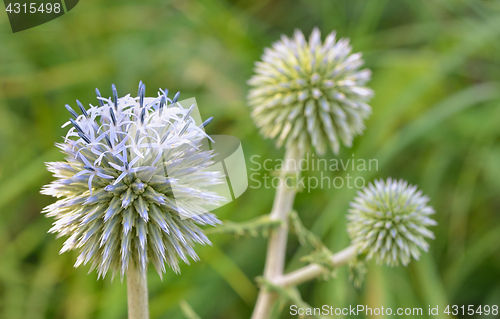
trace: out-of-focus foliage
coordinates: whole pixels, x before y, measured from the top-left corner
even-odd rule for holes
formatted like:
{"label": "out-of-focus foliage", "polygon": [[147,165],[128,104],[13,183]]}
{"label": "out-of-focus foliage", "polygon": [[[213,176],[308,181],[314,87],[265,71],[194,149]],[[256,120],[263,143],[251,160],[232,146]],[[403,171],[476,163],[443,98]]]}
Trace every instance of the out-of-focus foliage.
{"label": "out-of-focus foliage", "polygon": [[[139,79],[147,82],[149,91],[161,87],[181,91],[181,98],[196,97],[203,119],[214,115],[215,121],[206,129],[209,134],[228,134],[241,138],[249,170],[258,168],[249,157],[281,158],[283,151],[276,151],[271,140],[263,140],[251,120],[245,98],[254,62],[260,58],[263,48],[299,27],[307,35],[317,25],[324,35],[336,29],[339,36],[350,37],[355,52],[363,52],[367,67],[373,71],[373,115],[368,119],[364,135],[355,139],[353,149],[342,148],[338,157],[345,160],[353,158],[378,159],[378,171],[324,172],[330,176],[349,174],[369,179],[390,177],[407,179],[431,198],[439,226],[433,228],[437,239],[430,243],[430,253],[406,267],[390,268],[369,264],[365,283],[358,291],[349,282],[347,268],[338,269],[335,280],[310,282],[299,287],[305,302],[313,306],[330,305],[336,307],[363,304],[373,307],[423,307],[451,304],[498,304],[500,300],[500,124],[500,97],[500,2],[491,0],[445,0],[423,1],[406,0],[196,1],[81,1],[69,14],[36,28],[12,35],[5,12],[0,14],[0,318],[126,318],[126,286],[119,281],[99,280],[85,268],[72,268],[77,253],[57,254],[64,241],[46,233],[52,223],[39,213],[52,199],[39,194],[40,187],[52,179],[42,163],[63,158],[53,144],[61,141],[65,131],[59,127],[69,116],[63,105],[78,98],[83,104],[96,103],[92,88],[97,87],[108,97],[112,82],[123,92],[135,92]],[[196,247],[202,261],[182,269],[182,276],[168,271],[162,282],[152,268],[149,274],[151,318],[183,318],[179,302],[185,299],[201,318],[249,318],[258,291],[253,280],[263,272],[266,238],[240,238],[214,233],[212,247]],[[348,245],[345,216],[356,189],[344,187],[340,189],[324,188],[298,194],[295,207],[304,224],[334,252]],[[221,219],[237,221],[249,220],[270,211],[274,194],[272,189],[249,189],[242,197],[215,212]],[[301,257],[311,252],[311,246],[302,247],[291,235],[289,249],[289,271],[301,266]]]}

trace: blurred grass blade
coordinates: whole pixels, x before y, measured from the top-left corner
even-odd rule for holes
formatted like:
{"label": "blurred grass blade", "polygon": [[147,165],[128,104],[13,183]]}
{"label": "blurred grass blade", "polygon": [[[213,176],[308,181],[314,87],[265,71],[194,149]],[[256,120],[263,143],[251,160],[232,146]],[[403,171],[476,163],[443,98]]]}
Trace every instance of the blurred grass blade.
{"label": "blurred grass blade", "polygon": [[185,300],[181,300],[179,303],[179,305],[181,309],[182,312],[186,318],[187,319],[201,319],[201,317],[199,317],[193,309]]}
{"label": "blurred grass blade", "polygon": [[218,247],[215,245],[211,247],[210,256],[208,260],[210,265],[229,285],[247,304],[252,305],[257,295],[257,290],[254,284],[236,264]]}
{"label": "blurred grass blade", "polygon": [[443,122],[460,112],[484,102],[498,98],[500,91],[500,86],[496,83],[485,83],[467,88],[452,95],[436,105],[424,114],[409,124],[404,128],[397,135],[385,142],[383,147],[375,158],[378,158],[381,167],[387,164],[394,156],[402,151],[417,139],[430,132]]}
{"label": "blurred grass blade", "polygon": [[25,166],[21,171],[16,173],[15,175],[0,182],[0,208],[7,204],[26,190],[36,184],[42,184],[41,180],[43,176],[47,176],[49,174],[45,169],[44,162],[56,160],[61,157],[59,151],[55,147],[48,151]]}
{"label": "blurred grass blade", "polygon": [[500,251],[500,245],[497,244],[500,242],[500,225],[487,232],[473,243],[467,247],[465,253],[456,260],[450,262],[450,265],[445,273],[445,282],[447,285],[447,290],[450,296],[451,297],[455,297],[459,288],[470,275],[487,259]]}

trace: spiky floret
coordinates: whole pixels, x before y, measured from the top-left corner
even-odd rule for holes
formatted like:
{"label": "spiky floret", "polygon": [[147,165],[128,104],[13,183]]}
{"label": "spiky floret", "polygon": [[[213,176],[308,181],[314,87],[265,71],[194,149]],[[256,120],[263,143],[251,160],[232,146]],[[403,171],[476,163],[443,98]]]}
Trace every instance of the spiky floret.
{"label": "spiky floret", "polygon": [[315,27],[308,42],[301,31],[296,30],[293,39],[284,36],[271,47],[265,49],[261,62],[256,62],[255,75],[247,82],[253,87],[248,94],[248,103],[253,109],[251,114],[264,137],[276,138],[278,147],[284,144],[297,146],[301,149],[315,148],[319,154],[323,154],[329,144],[335,154],[338,153],[341,141],[346,147],[351,147],[353,138],[364,130],[364,120],[371,112],[371,108],[367,103],[374,93],[363,85],[372,77],[369,69],[359,70],[363,63],[360,53],[352,54],[348,39],[335,40],[335,31],[329,34],[322,44],[320,31]]}
{"label": "spiky floret", "polygon": [[153,264],[160,275],[165,271],[165,262],[175,271],[179,272],[178,257],[188,264],[188,256],[197,261],[197,256],[193,248],[194,243],[206,244],[210,242],[198,225],[214,225],[220,222],[215,216],[203,209],[204,205],[216,205],[225,199],[205,188],[220,182],[220,173],[203,170],[213,164],[213,153],[200,145],[207,138],[202,125],[198,127],[191,116],[194,105],[185,110],[177,101],[179,93],[172,99],[168,98],[168,90],[159,92],[158,97],[144,97],[145,86],[140,82],[138,97],[125,96],[119,98],[113,84],[113,98],[102,98],[96,88],[99,105],[86,109],[76,100],[82,114],[78,115],[69,105],[65,106],[73,117],[64,126],[72,124],[63,143],[57,145],[67,156],[65,161],[48,163],[48,169],[57,179],[43,188],[42,193],[60,198],[57,202],[45,208],[44,213],[56,219],[50,231],[68,237],[60,253],[75,249],[80,251],[75,267],[91,262],[91,266],[103,278],[109,270],[122,276],[133,261],[139,269],[145,270],[149,261]]}
{"label": "spiky floret", "polygon": [[351,207],[347,216],[348,221],[347,230],[353,244],[358,244],[360,255],[365,255],[367,260],[374,258],[379,263],[384,263],[391,266],[399,265],[400,261],[405,267],[412,257],[418,260],[420,256],[420,249],[427,252],[428,245],[424,238],[434,239],[433,233],[426,228],[438,224],[428,216],[435,213],[434,209],[427,205],[429,198],[418,191],[416,186],[410,185],[405,181],[401,180],[397,181],[390,178],[386,181],[381,180],[371,183],[361,191],[350,205]]}

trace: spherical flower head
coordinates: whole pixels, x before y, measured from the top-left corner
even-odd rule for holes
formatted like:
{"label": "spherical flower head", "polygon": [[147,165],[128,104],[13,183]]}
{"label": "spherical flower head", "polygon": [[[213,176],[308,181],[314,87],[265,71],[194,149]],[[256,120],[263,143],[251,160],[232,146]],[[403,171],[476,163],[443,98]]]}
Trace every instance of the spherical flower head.
{"label": "spherical flower head", "polygon": [[378,263],[384,263],[391,266],[397,266],[400,262],[405,266],[410,262],[411,256],[418,260],[420,256],[420,249],[427,252],[428,245],[424,238],[434,239],[434,234],[425,227],[438,224],[428,216],[435,213],[433,208],[427,205],[429,198],[425,196],[414,186],[402,180],[397,181],[390,178],[386,181],[380,180],[375,182],[362,190],[350,205],[351,207],[347,216],[348,221],[347,230],[353,244],[358,244],[360,255],[365,255],[367,260],[375,258]]}
{"label": "spherical flower head", "polygon": [[90,262],[92,270],[96,268],[100,278],[110,270],[123,276],[131,263],[142,271],[146,271],[148,262],[152,263],[160,275],[165,271],[165,262],[175,271],[179,272],[178,257],[188,264],[188,256],[197,261],[197,256],[193,248],[194,243],[206,244],[210,242],[198,225],[214,225],[220,222],[215,216],[202,208],[206,205],[217,205],[225,199],[207,190],[208,186],[220,183],[221,173],[204,170],[212,164],[213,152],[201,146],[208,137],[204,132],[203,125],[197,126],[191,116],[194,105],[185,110],[177,101],[179,93],[172,99],[167,97],[168,91],[160,91],[157,97],[144,97],[145,86],[140,82],[138,97],[125,96],[120,98],[113,84],[113,98],[102,98],[96,88],[99,104],[87,109],[77,100],[82,114],[78,115],[70,106],[65,105],[73,117],[64,126],[71,124],[64,143],[56,144],[67,156],[65,161],[48,163],[48,168],[57,179],[43,188],[42,193],[59,198],[57,202],[43,209],[47,215],[56,219],[50,231],[62,236],[69,236],[60,253],[75,249],[80,251],[75,267]]}
{"label": "spherical flower head", "polygon": [[364,86],[371,76],[371,72],[367,69],[359,70],[363,63],[360,53],[352,54],[348,38],[336,41],[334,32],[330,33],[322,44],[320,32],[316,27],[307,42],[301,31],[296,30],[293,38],[283,37],[270,48],[266,48],[261,61],[256,63],[255,74],[248,82],[252,87],[248,95],[248,103],[253,108],[252,116],[264,137],[275,139],[279,148],[282,144],[297,146],[304,151],[314,147],[317,153],[324,154],[328,144],[336,155],[339,151],[340,143],[351,148],[354,136],[362,133],[365,127],[363,122],[371,112],[371,107],[367,104],[374,92]]}

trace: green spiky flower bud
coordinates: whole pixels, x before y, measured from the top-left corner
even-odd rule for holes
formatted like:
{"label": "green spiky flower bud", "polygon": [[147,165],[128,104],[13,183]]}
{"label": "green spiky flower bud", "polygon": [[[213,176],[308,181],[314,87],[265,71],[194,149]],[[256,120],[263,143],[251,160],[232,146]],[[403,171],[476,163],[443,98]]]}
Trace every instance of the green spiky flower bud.
{"label": "green spiky flower bud", "polygon": [[248,104],[253,108],[252,116],[261,133],[266,137],[275,139],[279,148],[282,144],[297,146],[303,151],[312,147],[320,154],[324,154],[328,144],[336,155],[339,151],[340,143],[351,148],[354,137],[362,133],[364,129],[364,121],[371,112],[371,108],[367,103],[373,95],[372,90],[364,86],[371,76],[370,69],[360,69],[363,63],[360,53],[352,54],[348,39],[339,39],[337,42],[333,31],[322,44],[320,32],[316,27],[307,42],[301,31],[296,30],[293,38],[283,37],[270,48],[266,48],[261,61],[256,63],[255,74],[248,82],[252,87],[248,95]]}
{"label": "green spiky flower bud", "polygon": [[429,198],[425,196],[414,186],[402,180],[397,181],[390,178],[385,181],[381,180],[377,181],[358,192],[358,196],[350,203],[351,207],[347,216],[348,221],[347,230],[353,244],[358,244],[360,255],[366,255],[367,261],[373,258],[379,263],[384,263],[391,266],[397,266],[400,262],[405,266],[410,262],[411,256],[418,260],[420,256],[420,250],[427,251],[429,246],[425,238],[434,239],[434,234],[426,228],[438,224],[428,216],[435,213],[434,209],[427,205]]}

